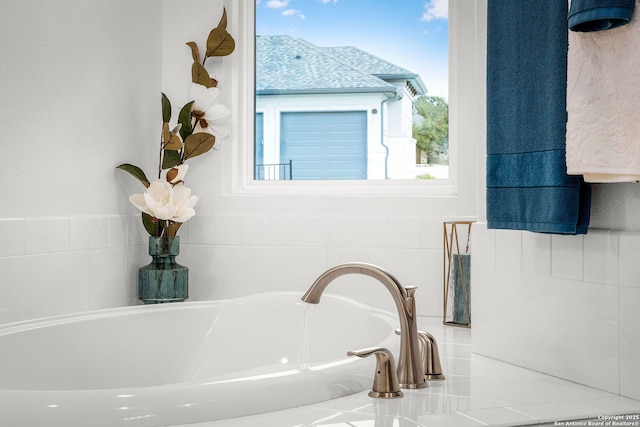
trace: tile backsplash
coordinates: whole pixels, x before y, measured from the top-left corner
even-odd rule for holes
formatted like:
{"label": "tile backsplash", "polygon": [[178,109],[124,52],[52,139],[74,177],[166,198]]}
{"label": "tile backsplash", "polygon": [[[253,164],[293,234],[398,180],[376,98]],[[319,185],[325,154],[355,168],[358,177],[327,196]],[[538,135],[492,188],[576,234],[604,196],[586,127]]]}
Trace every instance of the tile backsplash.
{"label": "tile backsplash", "polygon": [[640,316],[637,309],[640,304],[640,233],[633,232],[591,229],[587,235],[579,236],[548,235],[525,232],[487,229],[485,224],[476,224],[474,232],[474,256],[472,262],[473,350],[481,354],[625,396],[640,399],[640,366],[637,362],[640,352]]}
{"label": "tile backsplash", "polygon": [[[420,314],[440,316],[442,311],[442,222],[451,218],[417,216],[220,214],[214,215],[200,214],[180,227],[181,251],[177,261],[190,267],[190,300],[229,298],[253,293],[286,290],[303,293],[319,274],[338,263],[356,261],[376,264],[394,274],[404,285],[418,285],[418,309]],[[43,316],[137,304],[136,285],[138,268],[150,261],[146,248],[147,238],[137,214],[127,215],[10,218],[0,219],[0,233],[3,237],[0,253],[1,288],[6,292],[0,303],[0,324]],[[364,278],[356,276],[341,278],[346,284],[333,285],[330,291],[359,299],[368,304],[394,310],[395,306],[384,287],[374,284],[363,290],[360,284],[348,284]]]}

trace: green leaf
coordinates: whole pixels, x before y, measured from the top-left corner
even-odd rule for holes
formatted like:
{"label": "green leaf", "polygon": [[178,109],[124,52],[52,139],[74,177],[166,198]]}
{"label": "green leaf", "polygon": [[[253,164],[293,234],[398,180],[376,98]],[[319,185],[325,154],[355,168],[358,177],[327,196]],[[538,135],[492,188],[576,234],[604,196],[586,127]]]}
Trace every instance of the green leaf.
{"label": "green leaf", "polygon": [[180,131],[180,135],[184,141],[187,137],[191,135],[193,131],[191,116],[191,112],[194,101],[191,101],[184,106],[180,111],[178,119],[178,123],[182,125]]}
{"label": "green leaf", "polygon": [[193,83],[200,84],[208,88],[215,87],[217,82],[211,78],[208,72],[203,65],[195,61],[192,65],[192,79]]}
{"label": "green leaf", "polygon": [[164,150],[162,165],[162,170],[172,168],[182,163],[182,159],[180,157],[179,151],[175,150]]}
{"label": "green leaf", "polygon": [[184,141],[184,160],[198,156],[207,152],[214,146],[215,142],[215,137],[210,134],[202,132],[198,132],[191,135]]}
{"label": "green leaf", "polygon": [[126,171],[140,181],[144,186],[148,188],[150,186],[150,182],[143,171],[139,167],[129,164],[121,164],[116,168]]}
{"label": "green leaf", "polygon": [[163,123],[167,123],[170,121],[171,117],[171,104],[169,100],[166,95],[162,92],[162,113]]}
{"label": "green leaf", "polygon": [[226,31],[227,21],[226,9],[223,9],[223,14],[217,27],[212,30],[208,36],[206,50],[206,57],[217,56],[226,56],[233,52],[235,48],[235,41],[231,35]]}
{"label": "green leaf", "polygon": [[142,222],[145,229],[151,236],[160,236],[163,228],[163,222],[158,220],[150,215],[143,212],[142,215]]}
{"label": "green leaf", "polygon": [[191,49],[193,61],[197,63],[200,63],[201,61],[198,47],[196,43],[194,41],[186,43]]}

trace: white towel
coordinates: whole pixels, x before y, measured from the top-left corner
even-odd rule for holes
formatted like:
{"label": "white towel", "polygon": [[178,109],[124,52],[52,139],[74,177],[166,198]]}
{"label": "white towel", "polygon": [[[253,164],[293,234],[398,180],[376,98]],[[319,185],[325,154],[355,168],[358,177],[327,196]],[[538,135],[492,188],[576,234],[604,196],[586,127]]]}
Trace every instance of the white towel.
{"label": "white towel", "polygon": [[635,12],[630,24],[606,31],[594,32],[569,32],[567,91],[567,147],[566,151],[567,173],[573,175],[583,175],[586,182],[627,182],[640,180],[640,17],[638,13],[640,0],[636,0]]}

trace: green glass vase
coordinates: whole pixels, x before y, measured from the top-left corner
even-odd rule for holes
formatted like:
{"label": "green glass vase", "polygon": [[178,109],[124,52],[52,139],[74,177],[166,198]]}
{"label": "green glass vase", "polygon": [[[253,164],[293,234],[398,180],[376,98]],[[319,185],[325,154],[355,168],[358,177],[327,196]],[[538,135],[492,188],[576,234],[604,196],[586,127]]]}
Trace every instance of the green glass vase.
{"label": "green glass vase", "polygon": [[188,298],[188,268],[177,263],[174,258],[179,254],[180,242],[179,236],[170,237],[166,236],[159,237],[149,236],[148,249],[152,259],[151,263],[139,269],[138,294],[140,300],[147,304],[175,302],[183,301]]}

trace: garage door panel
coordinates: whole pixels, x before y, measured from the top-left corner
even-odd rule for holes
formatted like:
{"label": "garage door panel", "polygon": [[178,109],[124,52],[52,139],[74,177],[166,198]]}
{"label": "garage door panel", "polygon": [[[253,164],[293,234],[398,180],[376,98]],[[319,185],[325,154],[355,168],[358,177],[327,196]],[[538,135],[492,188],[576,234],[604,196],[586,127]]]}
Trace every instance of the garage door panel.
{"label": "garage door panel", "polygon": [[282,113],[281,129],[281,161],[293,161],[293,179],[367,179],[367,147],[366,126],[367,116],[365,111],[349,111],[347,112],[302,112]]}

